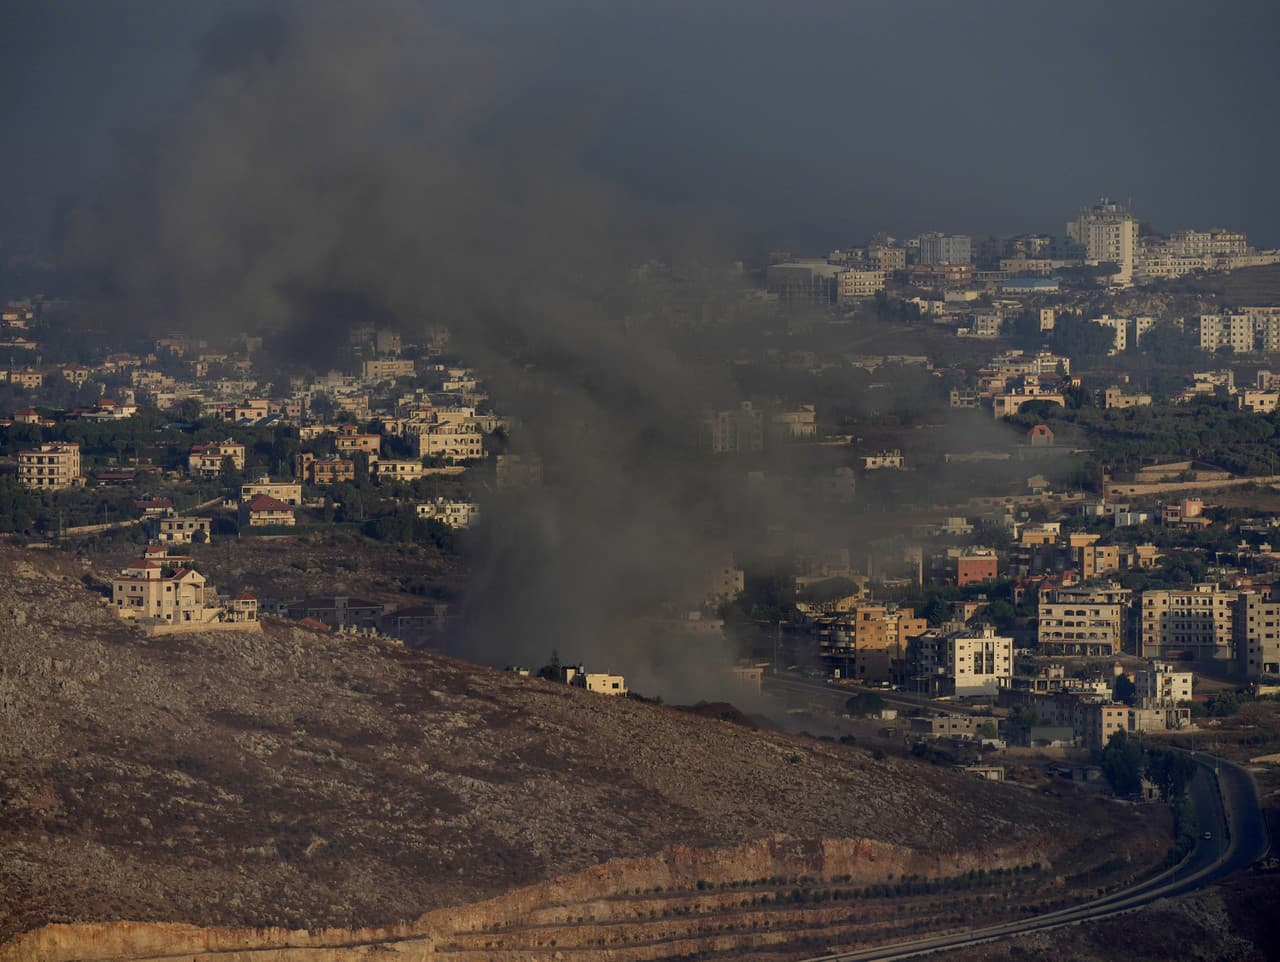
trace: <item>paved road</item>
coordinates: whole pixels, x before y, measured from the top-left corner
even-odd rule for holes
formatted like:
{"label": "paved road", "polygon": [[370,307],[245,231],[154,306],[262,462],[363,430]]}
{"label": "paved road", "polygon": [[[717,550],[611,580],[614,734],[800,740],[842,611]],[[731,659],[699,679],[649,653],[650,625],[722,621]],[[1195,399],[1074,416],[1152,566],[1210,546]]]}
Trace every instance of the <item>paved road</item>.
{"label": "paved road", "polygon": [[1200,838],[1191,854],[1179,866],[1127,890],[1080,905],[1031,918],[975,930],[850,952],[815,957],[804,962],[883,962],[926,955],[943,950],[977,945],[1014,935],[1095,920],[1139,908],[1158,899],[1197,889],[1263,858],[1270,847],[1255,785],[1247,771],[1229,762],[1201,754],[1195,758],[1201,764],[1190,786],[1196,806],[1199,834],[1211,832],[1211,839]]}

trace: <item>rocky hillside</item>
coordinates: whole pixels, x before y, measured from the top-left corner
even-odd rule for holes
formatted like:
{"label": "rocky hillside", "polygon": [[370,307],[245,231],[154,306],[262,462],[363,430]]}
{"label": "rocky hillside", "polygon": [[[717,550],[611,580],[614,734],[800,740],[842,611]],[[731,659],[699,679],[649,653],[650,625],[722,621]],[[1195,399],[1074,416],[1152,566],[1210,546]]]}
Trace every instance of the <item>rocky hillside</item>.
{"label": "rocky hillside", "polygon": [[356,640],[269,622],[261,635],[207,633],[148,639],[123,623],[82,582],[87,569],[63,555],[0,549],[0,942],[47,924],[124,920],[209,926],[360,929],[440,916],[507,893],[510,901],[472,917],[471,930],[499,930],[593,896],[662,892],[684,905],[644,905],[645,918],[687,915],[706,887],[758,889],[742,906],[771,904],[760,892],[786,889],[793,904],[810,899],[789,882],[811,874],[827,886],[812,899],[876,898],[857,887],[896,877],[936,878],[1000,867],[1005,890],[1030,869],[1061,880],[1073,865],[1110,856],[1121,837],[1137,872],[1165,846],[1161,824],[1104,802],[1069,802],[830,742],[748,728],[640,702],[613,699],[364,639]]}

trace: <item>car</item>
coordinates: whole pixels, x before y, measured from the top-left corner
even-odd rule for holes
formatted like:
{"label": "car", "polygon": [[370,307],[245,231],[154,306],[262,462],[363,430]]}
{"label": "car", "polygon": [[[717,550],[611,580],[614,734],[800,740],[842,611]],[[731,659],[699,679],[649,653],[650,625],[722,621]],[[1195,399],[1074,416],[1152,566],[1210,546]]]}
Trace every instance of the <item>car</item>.
{"label": "car", "polygon": [[1211,840],[1213,837],[1213,832],[1207,831],[1202,834],[1202,838],[1205,840]]}

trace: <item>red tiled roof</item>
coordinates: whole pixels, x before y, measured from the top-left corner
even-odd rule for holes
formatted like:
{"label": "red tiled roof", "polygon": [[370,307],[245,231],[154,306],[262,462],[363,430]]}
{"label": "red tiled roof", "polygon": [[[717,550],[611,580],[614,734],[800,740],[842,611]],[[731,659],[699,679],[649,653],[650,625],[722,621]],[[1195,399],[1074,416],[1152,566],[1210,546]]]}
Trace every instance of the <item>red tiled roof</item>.
{"label": "red tiled roof", "polygon": [[247,591],[242,591],[232,599],[236,601],[256,601],[257,599],[255,595]]}
{"label": "red tiled roof", "polygon": [[149,570],[158,569],[162,566],[154,562],[146,559],[140,559],[130,563],[126,568],[134,570]]}
{"label": "red tiled roof", "polygon": [[257,494],[248,503],[248,510],[253,512],[272,511],[286,511],[291,513],[294,510],[292,506],[282,501],[264,494]]}

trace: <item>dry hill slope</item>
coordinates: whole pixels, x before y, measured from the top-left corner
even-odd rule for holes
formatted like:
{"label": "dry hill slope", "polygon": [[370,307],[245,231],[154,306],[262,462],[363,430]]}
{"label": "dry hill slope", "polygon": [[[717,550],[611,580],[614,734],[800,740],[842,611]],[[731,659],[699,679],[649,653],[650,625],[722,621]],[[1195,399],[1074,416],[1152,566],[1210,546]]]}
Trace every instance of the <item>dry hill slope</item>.
{"label": "dry hill slope", "polygon": [[[385,925],[464,905],[615,861],[611,876],[587,873],[559,888],[536,887],[484,921],[496,925],[598,894],[639,891],[660,867],[667,893],[760,882],[777,871],[856,880],[944,875],[981,866],[1050,865],[1060,872],[1081,859],[1107,858],[1120,837],[1140,861],[1164,846],[1158,830],[1119,807],[1096,803],[1084,810],[1056,799],[805,737],[759,732],[653,705],[599,696],[396,647],[269,623],[262,635],[200,634],[148,639],[122,623],[79,581],[84,569],[60,556],[0,549],[0,942],[48,923],[123,920],[304,929]],[[686,904],[639,906],[652,919],[690,911]]]}

